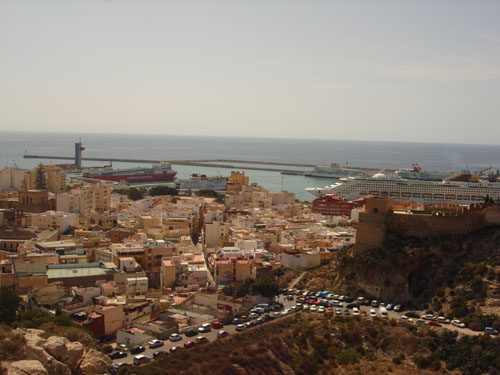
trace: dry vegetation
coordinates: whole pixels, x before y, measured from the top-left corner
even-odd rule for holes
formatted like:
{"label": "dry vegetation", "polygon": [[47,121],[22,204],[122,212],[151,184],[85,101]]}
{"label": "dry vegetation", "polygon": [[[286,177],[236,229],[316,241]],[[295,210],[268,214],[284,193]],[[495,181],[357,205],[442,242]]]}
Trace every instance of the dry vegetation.
{"label": "dry vegetation", "polygon": [[[381,249],[369,250],[354,258],[351,249],[344,249],[341,253],[337,264],[331,263],[308,273],[296,287],[317,291],[328,289],[337,293],[377,298],[393,303],[408,303],[408,306],[426,310],[436,315],[460,319],[473,329],[480,331],[489,326],[500,329],[500,237],[500,230],[496,228],[488,228],[466,236],[449,236],[437,239],[412,239],[390,238],[387,244]],[[371,295],[370,291],[379,288],[380,295]],[[340,290],[339,285],[347,285],[348,289]]]}
{"label": "dry vegetation", "polygon": [[487,372],[498,375],[500,367],[500,340],[487,337],[458,338],[452,333],[443,333],[424,326],[420,327],[408,323],[375,319],[371,320],[351,317],[312,315],[298,313],[294,316],[271,322],[236,335],[191,349],[182,349],[148,365],[137,368],[121,369],[119,373],[140,375],[153,374],[234,375],[285,374],[292,375],[325,374],[368,374],[372,373],[415,374],[450,373],[477,374]]}

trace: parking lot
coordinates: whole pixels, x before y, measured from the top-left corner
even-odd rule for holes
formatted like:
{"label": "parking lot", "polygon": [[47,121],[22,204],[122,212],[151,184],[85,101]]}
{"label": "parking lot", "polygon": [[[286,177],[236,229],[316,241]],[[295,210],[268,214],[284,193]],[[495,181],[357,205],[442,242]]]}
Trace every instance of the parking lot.
{"label": "parking lot", "polygon": [[[293,291],[284,291],[276,300],[283,306],[273,311],[267,306],[264,312],[264,307],[257,305],[248,316],[243,318],[243,324],[247,326],[245,330],[262,323],[262,320],[270,320],[300,311],[309,314],[339,315],[353,317],[357,312],[359,319],[394,319],[411,323],[432,326],[438,329],[447,329],[470,335],[478,335],[483,333],[473,331],[467,328],[456,327],[448,322],[438,323],[437,317],[426,316],[425,319],[405,316],[415,313],[424,318],[423,312],[394,311],[391,305],[387,311],[384,304],[375,303],[371,301],[362,300],[363,304],[357,304],[356,299],[343,296],[324,295],[320,296],[315,294],[304,296],[303,292]],[[165,341],[161,347],[150,348],[145,344],[145,351],[139,354],[152,358],[154,353],[158,351],[169,352],[174,347],[184,348],[184,344],[190,341],[196,341],[196,336],[203,336],[209,341],[217,340],[217,333],[221,330],[228,332],[229,336],[239,333],[236,324],[230,324],[218,329],[211,328],[209,332],[199,333],[195,336],[187,337],[181,333],[181,339],[175,342]],[[113,365],[120,363],[133,364],[134,355],[127,351],[127,357],[113,360]],[[197,350],[195,346],[191,350]],[[387,315],[381,317],[382,313]]]}

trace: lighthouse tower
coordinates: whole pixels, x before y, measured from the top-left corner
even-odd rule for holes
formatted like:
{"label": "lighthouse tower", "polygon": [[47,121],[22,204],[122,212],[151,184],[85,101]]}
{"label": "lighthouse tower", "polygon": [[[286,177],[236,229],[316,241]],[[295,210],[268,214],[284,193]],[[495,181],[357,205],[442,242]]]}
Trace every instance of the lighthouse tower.
{"label": "lighthouse tower", "polygon": [[82,167],[81,162],[82,164],[82,151],[86,149],[82,146],[81,139],[80,137],[79,142],[75,143],[75,165],[77,168],[81,168]]}

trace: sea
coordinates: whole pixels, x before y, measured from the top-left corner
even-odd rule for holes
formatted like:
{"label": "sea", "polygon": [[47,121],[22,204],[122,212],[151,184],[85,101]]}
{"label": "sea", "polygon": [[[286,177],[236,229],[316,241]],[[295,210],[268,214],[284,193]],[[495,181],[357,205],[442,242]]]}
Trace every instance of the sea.
{"label": "sea", "polygon": [[[392,169],[411,168],[413,163],[419,163],[424,170],[468,170],[474,172],[491,167],[495,170],[500,169],[500,145],[490,145],[359,141],[341,140],[217,137],[143,134],[90,134],[39,132],[0,132],[0,167],[16,165],[21,168],[33,168],[41,162],[55,164],[71,162],[59,160],[23,159],[24,153],[33,154],[63,156],[74,156],[74,143],[80,139],[85,148],[83,157],[124,158],[164,160],[191,160],[222,159],[256,161],[268,161],[280,163],[298,163],[318,165],[328,165],[332,163],[349,166]],[[236,169],[176,165],[172,168],[177,171],[177,178],[188,178],[195,173],[211,176],[228,176],[232,170],[244,171],[252,182],[257,182],[265,188],[275,191],[284,190],[295,193],[297,199],[310,202],[314,197],[305,191],[305,187],[324,186],[333,183],[334,179],[315,178],[298,175],[282,175],[278,172],[250,170],[245,170],[246,164],[238,164]],[[148,165],[131,163],[114,163],[112,167],[121,168]],[[104,166],[110,162],[91,162],[83,161],[84,166]],[[312,169],[305,167],[283,167],[290,169],[302,170],[306,171]]]}

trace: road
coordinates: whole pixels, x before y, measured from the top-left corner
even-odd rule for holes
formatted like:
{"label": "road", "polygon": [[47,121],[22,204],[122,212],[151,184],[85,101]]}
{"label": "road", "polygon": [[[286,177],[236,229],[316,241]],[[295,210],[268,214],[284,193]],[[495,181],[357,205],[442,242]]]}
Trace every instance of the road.
{"label": "road", "polygon": [[[186,337],[182,334],[182,340],[175,342],[165,341],[162,347],[150,349],[145,344],[146,351],[140,354],[146,355],[152,358],[155,351],[168,351],[172,346],[183,347],[185,342],[194,341],[196,337]],[[462,329],[449,324],[443,324],[441,328],[437,327],[433,327],[436,329],[446,329],[469,335],[480,335],[483,333],[474,331],[467,328]],[[280,295],[278,298],[279,302],[284,303],[284,309],[290,308],[296,304],[295,300],[289,300]],[[201,334],[198,336],[204,336],[210,341],[217,340],[217,332],[220,330],[212,329],[210,332]],[[129,352],[127,357],[114,360],[113,365],[120,362],[133,363],[133,356]],[[221,329],[228,332],[230,336],[238,333],[235,329],[235,325],[230,324]],[[404,312],[400,312],[388,311],[389,318],[395,319],[399,321]],[[361,306],[360,310],[365,310],[368,314],[371,307],[367,306]],[[378,317],[379,308],[375,308]],[[416,324],[416,319],[412,319],[413,324]],[[353,317],[351,309],[349,317]],[[189,349],[190,350],[196,350],[196,347]],[[303,312],[309,314],[316,314],[309,312]],[[373,318],[367,317],[363,319],[371,319]],[[419,315],[423,315],[421,311]],[[344,311],[345,307],[341,309]],[[251,327],[247,329],[253,329]]]}

